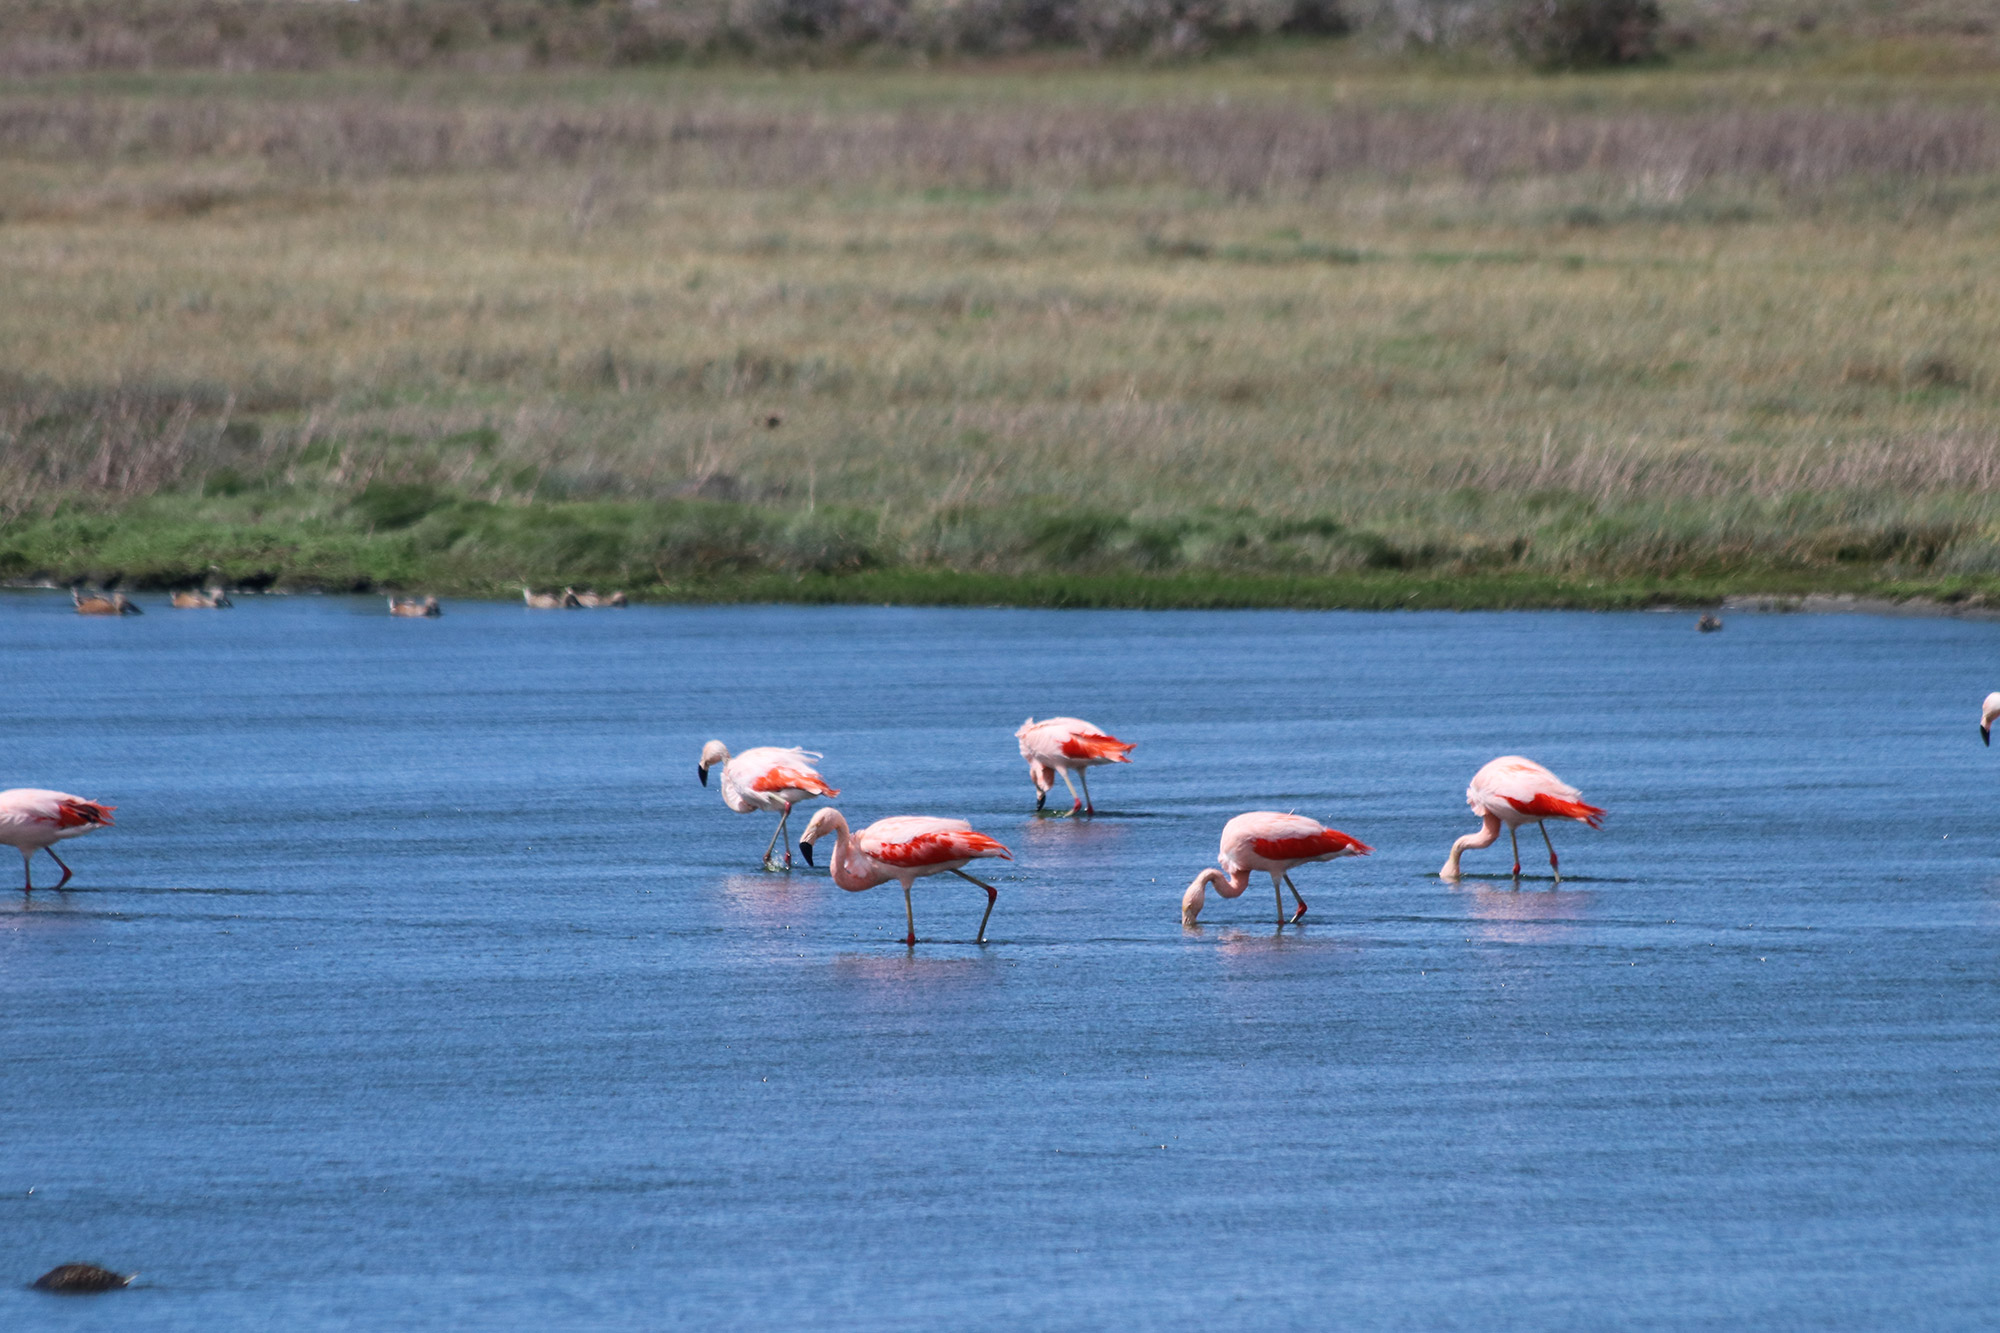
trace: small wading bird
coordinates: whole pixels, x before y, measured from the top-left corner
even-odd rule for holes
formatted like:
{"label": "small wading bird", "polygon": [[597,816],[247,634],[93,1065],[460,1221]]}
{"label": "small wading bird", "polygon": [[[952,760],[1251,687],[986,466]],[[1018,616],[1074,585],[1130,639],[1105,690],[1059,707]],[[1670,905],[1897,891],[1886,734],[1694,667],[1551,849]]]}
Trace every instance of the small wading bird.
{"label": "small wading bird", "polygon": [[123,1288],[133,1281],[137,1274],[121,1274],[94,1265],[82,1263],[66,1263],[53,1268],[30,1284],[36,1290],[68,1295],[93,1294]]}
{"label": "small wading bird", "polygon": [[398,599],[392,596],[388,598],[389,614],[395,617],[420,618],[428,617],[433,618],[441,616],[441,607],[435,596],[427,596],[420,601],[413,599]]}
{"label": "small wading bird", "polygon": [[582,605],[577,597],[566,587],[561,593],[537,593],[524,586],[522,591],[525,605],[530,609],[574,609]]}
{"label": "small wading bird", "polygon": [[[764,868],[773,868],[772,852],[786,832],[789,815],[795,804],[818,797],[839,795],[808,762],[824,756],[798,748],[757,747],[732,757],[722,742],[713,739],[702,748],[697,774],[703,786],[707,785],[709,768],[721,763],[720,790],[727,807],[740,814],[760,810],[780,813],[781,817],[763,857]],[[783,869],[791,869],[791,851],[788,843],[783,854]]]}
{"label": "small wading bird", "polygon": [[[1073,717],[1051,718],[1038,722],[1030,716],[1016,732],[1022,757],[1028,761],[1031,779],[1037,790],[1036,810],[1041,810],[1058,773],[1073,796],[1072,814],[1083,813],[1094,814],[1087,783],[1088,766],[1130,762],[1128,755],[1135,746],[1102,732],[1092,724]],[[1073,770],[1082,784],[1082,796],[1069,778]]]}
{"label": "small wading bird", "polygon": [[1290,888],[1298,908],[1290,919],[1295,923],[1306,914],[1307,905],[1289,878],[1289,870],[1305,863],[1369,854],[1374,849],[1346,834],[1294,813],[1250,812],[1234,817],[1223,827],[1218,857],[1228,874],[1211,867],[1200,872],[1185,892],[1182,901],[1182,924],[1194,927],[1206,902],[1205,889],[1212,886],[1225,898],[1237,898],[1247,889],[1252,871],[1268,872],[1273,882],[1279,926],[1286,922],[1283,900],[1284,889]]}
{"label": "small wading bird", "polygon": [[143,614],[142,608],[132,602],[122,593],[86,595],[73,589],[73,601],[77,614],[109,616],[136,615]]}
{"label": "small wading bird", "polygon": [[1990,747],[1990,732],[1994,720],[2000,717],[2000,692],[1989,693],[1983,702],[1981,711],[1980,732],[1983,743]]}
{"label": "small wading bird", "polygon": [[986,891],[987,904],[975,941],[981,943],[998,892],[994,887],[964,872],[962,867],[975,859],[993,857],[1012,860],[1010,851],[995,839],[971,829],[966,821],[918,816],[893,817],[881,820],[853,835],[843,815],[834,808],[823,808],[812,815],[799,844],[808,864],[813,864],[812,844],[830,831],[836,835],[836,847],[828,863],[831,880],[842,889],[856,893],[893,879],[901,884],[905,896],[907,932],[904,943],[913,947],[917,942],[910,892],[915,879],[949,871]]}
{"label": "small wading bird", "polygon": [[58,791],[39,789],[12,789],[0,793],[0,844],[15,846],[22,854],[24,865],[24,892],[33,892],[31,860],[36,851],[46,851],[62,869],[62,878],[54,888],[60,889],[72,878],[72,871],[53,850],[54,843],[113,825],[111,815],[115,808]]}
{"label": "small wading bird", "polygon": [[171,604],[174,609],[216,609],[232,607],[233,603],[221,589],[210,589],[206,593],[192,590],[179,591],[172,594]]}
{"label": "small wading bird", "polygon": [[1467,804],[1483,820],[1480,831],[1457,838],[1439,875],[1446,880],[1460,879],[1460,859],[1463,851],[1484,848],[1496,841],[1502,824],[1507,827],[1514,851],[1513,876],[1521,875],[1517,828],[1532,822],[1542,831],[1556,881],[1560,882],[1559,862],[1543,822],[1549,818],[1573,819],[1598,828],[1605,810],[1582,802],[1580,790],[1563,782],[1544,766],[1521,756],[1504,756],[1488,763],[1475,774],[1466,792]]}

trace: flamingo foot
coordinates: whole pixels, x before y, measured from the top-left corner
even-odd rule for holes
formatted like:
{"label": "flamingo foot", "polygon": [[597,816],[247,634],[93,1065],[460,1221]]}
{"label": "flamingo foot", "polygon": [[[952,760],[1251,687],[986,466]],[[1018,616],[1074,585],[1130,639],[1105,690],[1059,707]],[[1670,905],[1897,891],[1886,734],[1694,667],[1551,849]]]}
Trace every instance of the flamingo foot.
{"label": "flamingo foot", "polygon": [[1521,874],[1521,865],[1517,862],[1513,865],[1512,874],[1517,879]]}
{"label": "flamingo foot", "polygon": [[1302,917],[1306,914],[1307,908],[1302,901],[1291,918],[1292,924],[1297,924]]}
{"label": "flamingo foot", "polygon": [[913,932],[906,936],[903,942],[907,946],[914,946],[918,941]]}

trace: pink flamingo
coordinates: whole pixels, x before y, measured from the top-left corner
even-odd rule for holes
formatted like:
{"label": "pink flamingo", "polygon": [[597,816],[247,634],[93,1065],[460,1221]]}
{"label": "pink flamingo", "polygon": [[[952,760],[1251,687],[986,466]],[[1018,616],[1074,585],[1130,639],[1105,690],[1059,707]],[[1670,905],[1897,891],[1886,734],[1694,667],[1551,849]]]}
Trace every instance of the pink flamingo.
{"label": "pink flamingo", "polygon": [[33,892],[31,860],[35,851],[46,851],[64,871],[55,889],[60,889],[72,878],[72,871],[53,850],[55,842],[89,833],[99,827],[112,826],[111,814],[115,808],[62,792],[41,789],[23,788],[0,792],[0,844],[13,845],[22,853],[24,864],[24,892]]}
{"label": "pink flamingo", "polygon": [[1307,912],[1307,905],[1289,878],[1289,870],[1306,863],[1369,854],[1374,849],[1345,834],[1299,814],[1262,811],[1238,815],[1223,827],[1218,858],[1228,874],[1213,868],[1204,869],[1189,886],[1182,899],[1182,924],[1194,927],[1206,902],[1205,889],[1212,885],[1224,898],[1237,898],[1247,889],[1252,871],[1266,871],[1273,881],[1278,925],[1284,925],[1283,892],[1289,886],[1298,907],[1291,919],[1295,924]]}
{"label": "pink flamingo", "polygon": [[[706,787],[710,766],[723,764],[720,786],[726,806],[739,814],[760,810],[781,813],[781,818],[763,855],[763,867],[772,868],[772,852],[784,832],[794,804],[821,796],[831,797],[839,795],[808,762],[824,756],[798,748],[756,747],[732,758],[722,741],[710,740],[701,751],[697,777]],[[784,851],[783,869],[792,868],[789,844]]]}
{"label": "pink flamingo", "polygon": [[1517,828],[1532,821],[1542,832],[1556,882],[1560,883],[1559,861],[1544,825],[1546,818],[1567,818],[1600,828],[1605,810],[1582,802],[1580,790],[1565,783],[1544,766],[1521,756],[1504,756],[1487,763],[1473,777],[1465,795],[1469,806],[1483,820],[1480,831],[1457,838],[1439,875],[1446,880],[1460,879],[1460,857],[1465,850],[1485,848],[1496,841],[1502,824],[1507,827],[1514,851],[1513,876],[1521,875]]}
{"label": "pink flamingo", "polygon": [[[1036,810],[1041,810],[1058,772],[1073,796],[1072,816],[1079,812],[1094,814],[1087,783],[1087,768],[1096,765],[1129,762],[1128,754],[1135,746],[1104,733],[1092,724],[1073,717],[1051,718],[1038,722],[1031,717],[1016,732],[1021,755],[1029,762],[1031,780],[1038,791]],[[1074,771],[1083,788],[1080,798],[1069,776]]]}
{"label": "pink flamingo", "polygon": [[830,875],[837,887],[856,893],[892,879],[900,883],[904,891],[908,929],[904,944],[917,944],[910,895],[913,882],[920,877],[951,872],[985,890],[988,902],[975,941],[981,943],[998,892],[995,888],[961,869],[973,859],[995,857],[1011,860],[1011,852],[995,839],[971,829],[966,821],[920,816],[893,817],[877,821],[854,835],[841,812],[829,806],[814,813],[804,832],[799,846],[809,865],[813,863],[812,844],[831,830],[836,836],[836,846],[829,864]]}
{"label": "pink flamingo", "polygon": [[2000,718],[2000,691],[1988,694],[1983,702],[1981,711],[1980,730],[1983,743],[1990,747],[1990,733],[1992,724],[1996,718]]}

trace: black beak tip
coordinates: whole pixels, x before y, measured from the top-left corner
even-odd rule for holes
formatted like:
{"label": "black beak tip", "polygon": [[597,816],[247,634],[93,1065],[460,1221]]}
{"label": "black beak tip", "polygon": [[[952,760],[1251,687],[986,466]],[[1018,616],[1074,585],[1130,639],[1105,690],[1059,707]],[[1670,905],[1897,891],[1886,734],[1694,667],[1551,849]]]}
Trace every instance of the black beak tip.
{"label": "black beak tip", "polygon": [[698,765],[698,777],[701,785],[706,786],[706,776],[708,771],[706,767]]}
{"label": "black beak tip", "polygon": [[1982,725],[1980,730],[1983,744],[1990,748],[1990,727]]}
{"label": "black beak tip", "polygon": [[799,845],[801,853],[806,863],[810,866],[814,865],[812,843],[802,840]]}

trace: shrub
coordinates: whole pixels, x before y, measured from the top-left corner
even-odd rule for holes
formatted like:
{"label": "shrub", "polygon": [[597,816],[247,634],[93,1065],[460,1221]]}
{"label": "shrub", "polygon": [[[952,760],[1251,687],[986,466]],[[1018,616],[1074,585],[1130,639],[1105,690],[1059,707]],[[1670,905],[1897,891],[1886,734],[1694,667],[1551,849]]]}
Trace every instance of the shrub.
{"label": "shrub", "polygon": [[1657,59],[1662,16],[1657,0],[1521,0],[1506,16],[1506,36],[1521,57],[1544,70],[1575,69],[1633,64]]}

